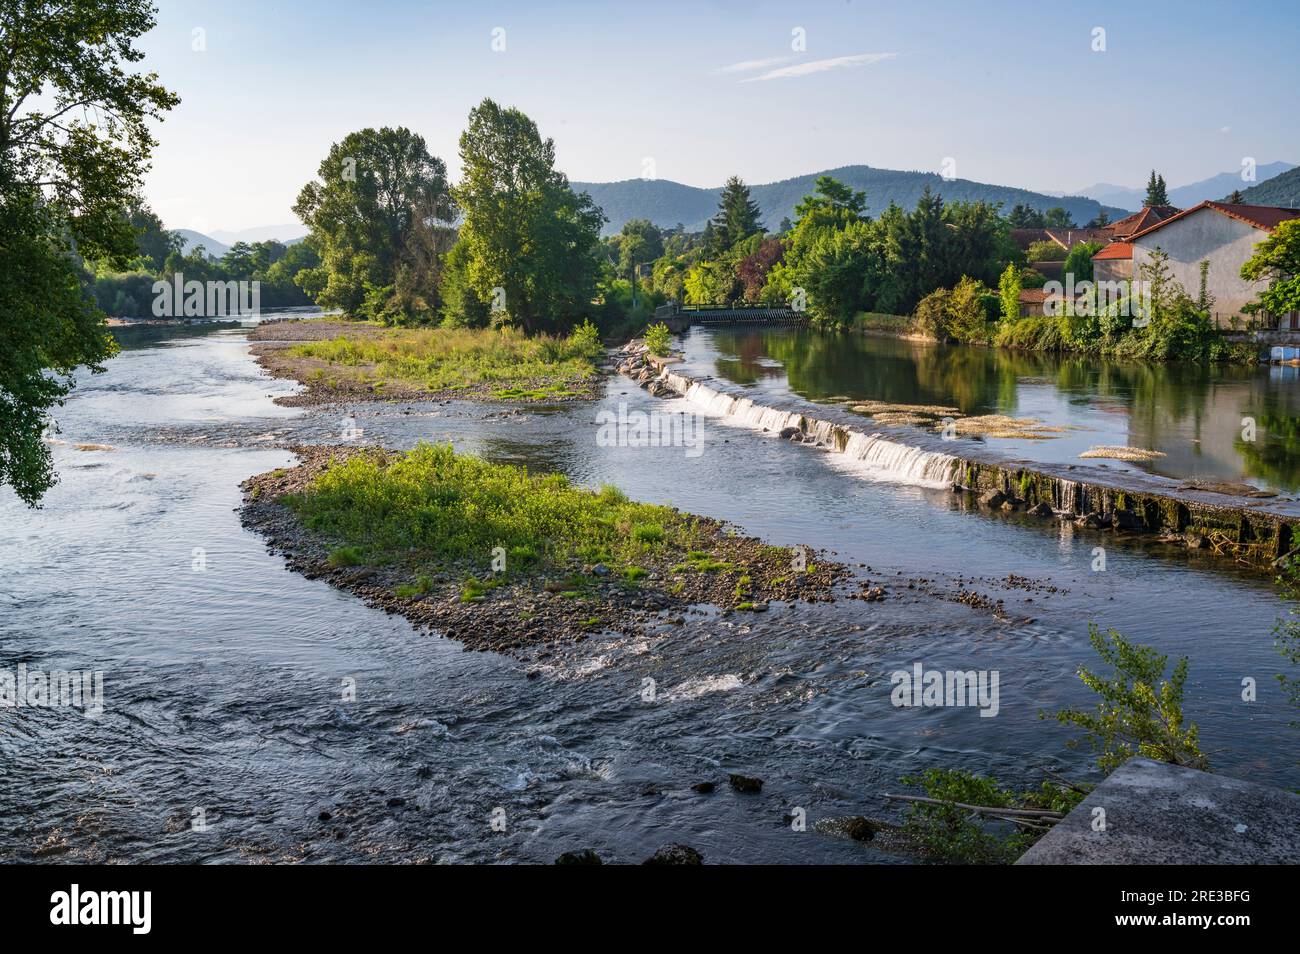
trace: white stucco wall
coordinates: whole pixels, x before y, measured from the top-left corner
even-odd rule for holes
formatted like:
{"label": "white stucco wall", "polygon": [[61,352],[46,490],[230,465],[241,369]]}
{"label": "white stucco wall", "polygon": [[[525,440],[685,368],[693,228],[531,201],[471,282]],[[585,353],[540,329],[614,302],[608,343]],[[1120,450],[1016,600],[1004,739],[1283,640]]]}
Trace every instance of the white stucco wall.
{"label": "white stucco wall", "polygon": [[1133,274],[1135,278],[1141,277],[1140,268],[1150,261],[1151,252],[1158,247],[1169,256],[1168,265],[1173,275],[1194,299],[1198,294],[1200,278],[1199,267],[1201,260],[1210,261],[1207,286],[1210,293],[1216,300],[1212,313],[1220,325],[1227,325],[1232,316],[1241,315],[1243,322],[1249,317],[1241,311],[1266,286],[1265,282],[1248,282],[1240,278],[1240,266],[1252,255],[1256,244],[1265,240],[1269,233],[1210,209],[1202,209],[1157,230],[1151,234],[1134,239]]}

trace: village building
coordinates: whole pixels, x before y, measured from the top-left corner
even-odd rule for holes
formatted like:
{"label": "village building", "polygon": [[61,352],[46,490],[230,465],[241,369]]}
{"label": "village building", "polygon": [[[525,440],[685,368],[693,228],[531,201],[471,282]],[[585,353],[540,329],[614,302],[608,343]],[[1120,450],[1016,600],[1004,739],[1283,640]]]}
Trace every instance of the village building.
{"label": "village building", "polygon": [[[1300,209],[1206,201],[1190,209],[1161,218],[1122,239],[1111,243],[1092,257],[1095,281],[1122,281],[1138,275],[1157,249],[1167,254],[1170,273],[1191,296],[1200,290],[1200,262],[1209,261],[1205,290],[1214,300],[1210,315],[1219,327],[1244,326],[1252,317],[1243,309],[1257,300],[1258,295],[1267,285],[1263,282],[1250,282],[1240,277],[1241,266],[1254,254],[1255,247],[1281,222],[1300,217]],[[1300,319],[1295,312],[1280,316],[1262,315],[1255,318],[1269,328],[1288,330],[1300,329]]]}

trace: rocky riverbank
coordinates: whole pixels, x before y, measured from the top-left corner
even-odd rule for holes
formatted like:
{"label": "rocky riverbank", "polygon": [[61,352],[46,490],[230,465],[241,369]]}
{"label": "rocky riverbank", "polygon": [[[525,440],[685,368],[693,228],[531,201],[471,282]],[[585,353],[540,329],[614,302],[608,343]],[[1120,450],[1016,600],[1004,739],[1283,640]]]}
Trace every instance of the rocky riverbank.
{"label": "rocky riverbank", "polygon": [[432,629],[471,648],[507,652],[542,643],[575,642],[602,630],[644,635],[681,620],[680,614],[692,605],[710,604],[735,613],[764,612],[774,603],[833,601],[838,588],[848,595],[849,570],[811,550],[793,551],[740,535],[720,521],[694,516],[698,549],[683,551],[671,546],[647,552],[637,579],[622,578],[601,564],[551,567],[491,579],[467,589],[467,581],[483,575],[483,568],[462,561],[443,563],[427,576],[424,592],[408,592],[415,568],[429,566],[427,555],[415,552],[376,564],[340,565],[337,556],[339,542],[309,528],[283,500],[286,494],[310,492],[310,484],[332,464],[361,453],[390,461],[395,453],[374,449],[311,446],[293,448],[302,461],[298,466],[254,476],[243,484],[242,524],[265,537],[271,551],[284,555],[288,568],[356,595],[371,606],[404,616],[418,627]]}

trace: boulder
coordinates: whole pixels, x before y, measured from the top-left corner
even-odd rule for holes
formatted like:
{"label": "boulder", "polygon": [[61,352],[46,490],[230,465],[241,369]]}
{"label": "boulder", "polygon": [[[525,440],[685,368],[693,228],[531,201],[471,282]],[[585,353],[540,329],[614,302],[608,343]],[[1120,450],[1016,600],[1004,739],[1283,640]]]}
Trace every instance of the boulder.
{"label": "boulder", "polygon": [[1008,500],[1008,496],[1001,490],[993,490],[987,492],[979,498],[982,505],[991,509],[998,509]]}
{"label": "boulder", "polygon": [[1111,526],[1111,517],[1098,512],[1092,511],[1082,516],[1075,520],[1075,525],[1087,529],[1103,529]]}
{"label": "boulder", "polygon": [[843,830],[849,837],[856,841],[870,841],[875,835],[876,825],[865,817],[857,816],[844,819]]}
{"label": "boulder", "polygon": [[1145,525],[1141,517],[1133,511],[1124,509],[1119,509],[1113,512],[1113,521],[1115,526],[1118,530],[1129,531],[1140,531],[1145,529]]}
{"label": "boulder", "polygon": [[714,792],[716,787],[715,783],[711,781],[702,781],[691,786],[692,790],[700,794],[709,794]]}
{"label": "boulder", "polygon": [[737,774],[729,774],[729,780],[732,788],[740,792],[752,793],[756,793],[761,791],[764,782],[760,779]]}
{"label": "boulder", "polygon": [[1051,506],[1044,502],[1040,502],[1033,507],[1027,510],[1028,514],[1039,517],[1049,517],[1053,516],[1055,512]]}
{"label": "boulder", "polygon": [[801,429],[792,425],[781,430],[778,436],[782,439],[789,440],[800,439],[802,434]]}
{"label": "boulder", "polygon": [[555,861],[555,865],[604,865],[602,860],[592,849],[585,849],[578,851],[571,851],[561,854]]}
{"label": "boulder", "polygon": [[652,857],[643,862],[644,865],[702,865],[703,861],[702,855],[697,851],[689,846],[681,844],[671,844],[660,848]]}

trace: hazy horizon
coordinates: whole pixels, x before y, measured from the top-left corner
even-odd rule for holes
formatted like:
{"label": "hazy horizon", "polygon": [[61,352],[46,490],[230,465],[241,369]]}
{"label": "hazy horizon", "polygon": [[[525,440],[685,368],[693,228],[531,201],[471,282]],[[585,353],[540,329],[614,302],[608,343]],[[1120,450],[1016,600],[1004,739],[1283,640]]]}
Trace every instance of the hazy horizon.
{"label": "hazy horizon", "polygon": [[523,109],[556,144],[558,166],[577,182],[611,182],[648,176],[711,189],[733,174],[757,185],[847,165],[939,172],[947,159],[956,178],[1071,195],[1098,182],[1139,188],[1154,166],[1173,187],[1239,169],[1242,160],[1300,162],[1300,128],[1283,123],[1300,71],[1289,51],[1300,11],[1279,2],[1255,5],[1251,16],[1205,4],[1090,4],[1051,10],[1003,2],[974,10],[952,2],[898,8],[862,3],[671,3],[613,8],[577,2],[557,12],[512,2],[431,8],[406,0],[365,5],[290,2],[270,11],[246,0],[218,4],[162,1],[157,26],[142,42],[145,62],[183,101],[156,130],[159,141],[144,195],[168,226],[212,234],[291,223],[293,201],[333,142],[364,126],[404,125],[419,133],[458,177],[457,141],[469,109],[486,96]]}

